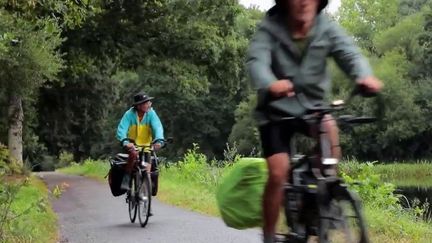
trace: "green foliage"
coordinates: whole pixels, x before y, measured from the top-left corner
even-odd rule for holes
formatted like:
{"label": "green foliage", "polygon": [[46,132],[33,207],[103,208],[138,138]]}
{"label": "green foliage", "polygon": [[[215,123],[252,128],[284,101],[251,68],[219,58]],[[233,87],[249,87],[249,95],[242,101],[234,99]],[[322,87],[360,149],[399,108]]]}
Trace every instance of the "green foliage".
{"label": "green foliage", "polygon": [[237,147],[240,154],[249,156],[253,156],[259,153],[260,149],[260,145],[258,132],[255,121],[253,116],[253,112],[256,105],[256,95],[249,95],[246,100],[242,101],[237,107],[235,111],[235,120],[236,122],[233,127],[228,141],[231,143],[235,143]]}
{"label": "green foliage", "polygon": [[12,239],[17,239],[12,241],[24,242],[28,241],[35,242],[49,242],[54,240],[57,235],[57,226],[56,217],[51,208],[48,198],[48,193],[43,182],[31,178],[28,185],[21,187],[15,196],[16,196],[11,205],[10,215],[13,219],[5,224],[7,238]]}
{"label": "green foliage", "polygon": [[77,175],[82,175],[97,179],[103,181],[105,181],[104,177],[106,176],[110,168],[108,161],[87,159],[81,163],[73,163],[68,167],[62,168],[58,170],[61,172]]}
{"label": "green foliage", "polygon": [[57,233],[55,216],[51,209],[48,201],[47,192],[44,184],[36,179],[27,177],[17,177],[15,172],[13,177],[6,176],[15,170],[10,163],[6,164],[4,160],[8,160],[7,150],[0,147],[0,242],[47,242],[53,240]]}
{"label": "green foliage", "polygon": [[54,170],[55,166],[55,158],[52,156],[50,156],[46,147],[43,143],[40,143],[38,136],[34,134],[31,129],[28,129],[27,132],[31,132],[33,134],[24,134],[23,141],[25,145],[24,152],[24,157],[25,165],[29,170],[34,171],[50,171]]}
{"label": "green foliage", "polygon": [[380,175],[384,181],[390,182],[398,186],[424,187],[432,187],[432,164],[428,161],[417,161],[413,162],[407,161],[403,161],[405,162],[382,164],[378,164],[374,166],[374,171]]}
{"label": "green foliage", "polygon": [[[378,104],[375,99],[358,101],[348,108],[347,113],[359,115],[373,115],[375,107],[381,106],[381,119],[378,123],[355,128],[352,133],[343,135],[341,139],[345,153],[364,159],[372,159],[389,160],[413,158],[421,158],[430,156],[431,151],[428,147],[426,140],[430,138],[430,127],[427,122],[431,113],[428,104],[428,92],[430,85],[426,73],[430,69],[425,67],[428,57],[423,53],[427,53],[424,48],[428,46],[430,42],[427,37],[427,15],[430,11],[430,1],[373,1],[365,0],[363,1],[345,1],[340,12],[340,22],[353,34],[356,41],[366,50],[366,54],[370,57],[375,73],[385,84],[384,91],[381,99]],[[334,76],[335,82],[334,89],[334,97],[346,97],[349,89],[343,82],[344,78],[338,73]],[[412,9],[419,10],[412,13]]]}
{"label": "green foliage", "polygon": [[[64,65],[60,53],[57,49],[62,42],[59,26],[52,20],[47,18],[31,21],[21,18],[15,16],[11,13],[1,9],[0,19],[1,18],[0,30],[3,34],[3,38],[0,39],[1,45],[4,51],[0,53],[0,64],[3,68],[0,72],[0,85],[10,92],[23,96],[33,92],[47,80],[52,80],[56,79],[56,75]],[[17,40],[16,47],[10,44],[12,40]],[[39,47],[44,46],[44,48]]]}
{"label": "green foliage", "polygon": [[[397,164],[394,166],[377,166],[372,163],[360,163],[357,161],[353,160],[351,161],[347,161],[340,165],[341,175],[350,188],[357,192],[361,198],[363,203],[369,208],[378,208],[386,212],[391,217],[401,217],[413,221],[423,221],[423,214],[429,206],[429,203],[421,204],[417,201],[410,202],[407,208],[403,208],[401,204],[405,200],[401,200],[403,196],[396,193],[396,185],[383,180],[388,180],[390,176],[394,175],[394,169],[398,165],[400,165],[401,169],[411,167],[411,171],[413,166]],[[404,173],[399,169],[395,170]],[[427,167],[426,165],[421,168]]]}
{"label": "green foliage", "polygon": [[401,49],[407,51],[410,57],[415,58],[420,48],[417,42],[416,37],[418,37],[422,31],[424,22],[424,17],[422,13],[415,13],[417,14],[410,15],[400,21],[394,26],[376,34],[373,42],[375,43],[378,53],[384,53],[388,51],[396,48]]}
{"label": "green foliage", "polygon": [[342,177],[345,181],[350,187],[352,189],[358,192],[363,202],[364,203],[371,207],[376,207],[387,210],[393,211],[397,211],[401,210],[401,206],[398,203],[398,197],[393,194],[395,190],[395,186],[390,183],[383,183],[381,179],[380,175],[375,172],[373,167],[373,163],[361,164],[357,162],[349,162],[341,168],[342,173]]}
{"label": "green foliage", "polygon": [[7,175],[22,174],[25,172],[22,167],[19,166],[10,156],[7,147],[0,143],[0,177],[6,176]]}
{"label": "green foliage", "polygon": [[69,152],[65,151],[62,151],[59,156],[58,159],[58,164],[55,166],[58,168],[66,167],[71,165],[74,161],[73,154]]}
{"label": "green foliage", "polygon": [[428,0],[400,0],[399,9],[399,11],[400,15],[405,16],[417,13],[419,11],[426,5],[432,1]]}
{"label": "green foliage", "polygon": [[77,161],[89,155],[96,157],[105,157],[118,146],[114,136],[117,124],[125,110],[130,106],[133,95],[137,92],[143,90],[156,98],[154,106],[164,124],[167,136],[173,136],[177,141],[165,153],[174,156],[181,156],[192,143],[198,142],[207,155],[220,157],[234,121],[233,111],[243,95],[243,90],[239,91],[239,87],[245,87],[246,80],[243,65],[244,54],[248,44],[246,37],[252,34],[256,21],[261,17],[259,12],[245,10],[235,1],[218,0],[210,3],[204,0],[196,1],[192,4],[187,1],[112,1],[95,4],[95,11],[79,28],[69,29],[63,34],[67,39],[62,46],[68,66],[61,75],[64,85],[55,84],[43,89],[38,113],[46,115],[40,118],[40,124],[44,124],[38,133],[50,152],[57,154],[62,150],[71,151]]}
{"label": "green foliage", "polygon": [[167,168],[168,171],[172,171],[183,178],[187,181],[192,181],[199,184],[205,185],[208,189],[213,190],[218,183],[221,175],[223,171],[223,169],[216,167],[216,161],[208,161],[207,157],[203,154],[198,152],[199,148],[198,145],[195,144],[193,148],[188,150],[182,159],[174,166]]}
{"label": "green foliage", "polygon": [[394,25],[398,19],[398,1],[396,0],[385,1],[365,0],[344,0],[339,11],[339,21],[342,25],[344,27],[355,36],[361,47],[370,51],[374,51],[374,45],[372,41],[375,33],[379,33],[384,30]]}

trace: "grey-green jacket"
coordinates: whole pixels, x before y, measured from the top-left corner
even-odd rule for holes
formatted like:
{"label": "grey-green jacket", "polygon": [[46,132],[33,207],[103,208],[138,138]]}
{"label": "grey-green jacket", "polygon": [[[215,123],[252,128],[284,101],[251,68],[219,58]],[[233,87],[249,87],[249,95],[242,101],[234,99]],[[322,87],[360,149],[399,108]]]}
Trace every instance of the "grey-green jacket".
{"label": "grey-green jacket", "polygon": [[372,71],[368,62],[362,55],[350,37],[333,21],[323,14],[318,15],[316,19],[303,54],[292,40],[284,21],[278,14],[268,14],[259,26],[257,31],[250,44],[247,61],[247,66],[253,87],[258,91],[258,105],[256,113],[259,125],[265,124],[270,120],[269,115],[272,109],[268,102],[272,99],[268,92],[269,85],[276,80],[288,79],[293,82],[296,94],[304,94],[302,103],[295,97],[291,98],[285,97],[276,102],[289,115],[300,116],[307,111],[307,107],[322,104],[327,94],[330,90],[330,80],[327,68],[327,57],[332,56],[340,68],[354,80],[372,75]]}

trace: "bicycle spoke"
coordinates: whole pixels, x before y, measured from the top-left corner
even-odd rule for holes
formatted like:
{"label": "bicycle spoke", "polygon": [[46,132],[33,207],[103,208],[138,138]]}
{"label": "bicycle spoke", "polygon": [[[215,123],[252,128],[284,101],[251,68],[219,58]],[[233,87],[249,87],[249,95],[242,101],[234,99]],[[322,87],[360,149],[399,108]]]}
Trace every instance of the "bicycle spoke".
{"label": "bicycle spoke", "polygon": [[361,215],[359,215],[357,210],[352,202],[345,200],[338,201],[333,201],[331,206],[333,209],[330,213],[338,216],[326,220],[329,224],[327,233],[329,242],[339,242],[354,243],[365,242],[363,237],[365,233],[365,229],[364,229]]}
{"label": "bicycle spoke", "polygon": [[142,182],[139,189],[138,215],[139,219],[139,220],[142,227],[145,227],[148,221],[149,215],[150,217],[151,201],[151,194],[150,192],[151,184],[149,176],[147,173],[143,173],[143,177],[141,179]]}
{"label": "bicycle spoke", "polygon": [[127,194],[128,200],[127,198],[128,204],[129,216],[131,223],[134,223],[136,218],[137,212],[137,206],[135,194],[136,194],[136,182],[134,177],[132,175],[131,181],[130,190]]}

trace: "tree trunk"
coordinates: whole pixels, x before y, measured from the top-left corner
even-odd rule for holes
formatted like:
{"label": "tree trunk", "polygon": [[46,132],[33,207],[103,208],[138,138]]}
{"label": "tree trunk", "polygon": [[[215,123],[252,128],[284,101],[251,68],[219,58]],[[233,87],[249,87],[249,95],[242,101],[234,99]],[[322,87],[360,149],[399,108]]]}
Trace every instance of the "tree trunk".
{"label": "tree trunk", "polygon": [[9,98],[9,113],[8,111],[9,119],[8,142],[8,147],[11,157],[15,159],[21,166],[23,163],[23,141],[22,143],[23,121],[24,117],[22,104],[22,100],[20,96],[12,94]]}

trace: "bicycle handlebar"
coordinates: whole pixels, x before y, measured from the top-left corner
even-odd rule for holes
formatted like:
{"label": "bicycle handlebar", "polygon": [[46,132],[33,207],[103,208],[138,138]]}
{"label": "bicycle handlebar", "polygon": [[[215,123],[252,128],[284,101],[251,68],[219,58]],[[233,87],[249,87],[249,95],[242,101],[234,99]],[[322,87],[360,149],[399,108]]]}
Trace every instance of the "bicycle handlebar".
{"label": "bicycle handlebar", "polygon": [[[352,91],[346,101],[340,100],[336,101],[329,105],[320,105],[312,106],[308,104],[306,97],[303,93],[298,93],[296,96],[298,100],[308,111],[308,113],[302,116],[300,119],[307,121],[310,120],[318,120],[323,119],[324,115],[332,113],[338,111],[343,110],[346,105],[350,103],[355,96],[360,95],[363,97],[375,97],[379,99],[380,103],[382,103],[381,96],[379,93],[372,93],[367,91],[361,86],[357,85]],[[375,117],[363,116],[357,117],[350,115],[342,115],[336,118],[340,122],[347,124],[364,124],[374,122],[379,119]],[[279,118],[278,121],[292,120],[299,119],[298,117],[291,116]],[[379,104],[380,107],[383,104]]]}
{"label": "bicycle handlebar", "polygon": [[[173,138],[169,137],[171,138],[163,139],[156,139],[152,141],[150,145],[139,146],[139,147],[146,148],[152,148],[154,144],[158,143],[162,144],[162,147],[164,147],[168,144],[173,143]],[[121,146],[125,146],[122,144],[126,141],[130,141],[129,142],[134,144],[135,147],[136,145],[135,140],[130,138],[125,138],[120,141]]]}

